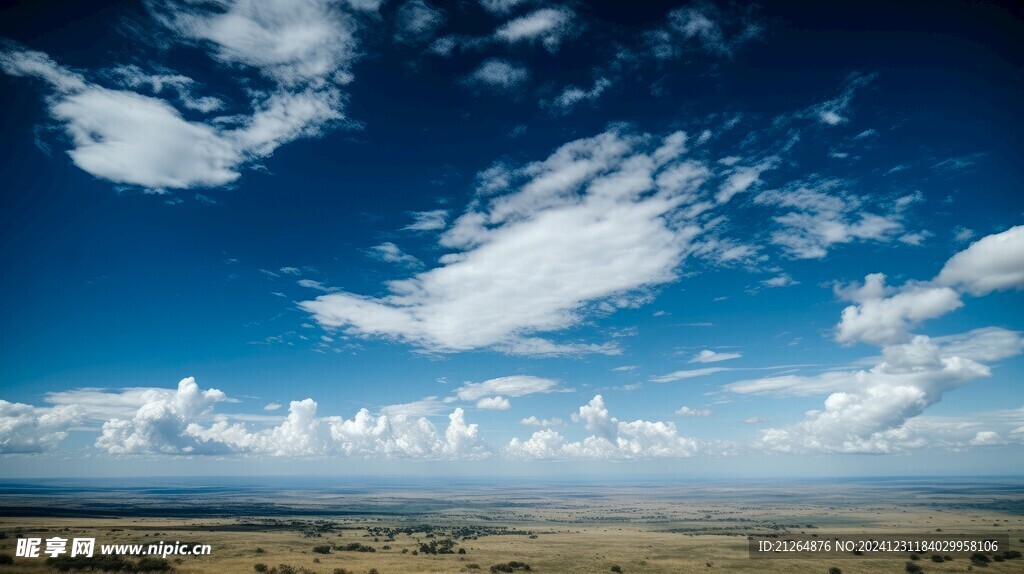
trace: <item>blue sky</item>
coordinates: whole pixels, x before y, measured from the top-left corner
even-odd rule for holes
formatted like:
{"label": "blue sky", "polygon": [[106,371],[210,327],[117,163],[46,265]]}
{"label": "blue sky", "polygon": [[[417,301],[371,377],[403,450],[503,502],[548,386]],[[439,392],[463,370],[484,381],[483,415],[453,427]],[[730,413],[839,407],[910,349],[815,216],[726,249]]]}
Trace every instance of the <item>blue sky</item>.
{"label": "blue sky", "polygon": [[384,473],[549,474],[940,474],[1018,472],[1024,433],[1022,302],[1024,279],[1024,204],[1022,200],[1020,18],[1009,8],[947,1],[929,9],[860,3],[838,6],[645,3],[641,6],[499,0],[454,3],[302,0],[261,2],[29,3],[5,9],[0,21],[0,91],[4,113],[3,256],[0,439],[4,475]]}

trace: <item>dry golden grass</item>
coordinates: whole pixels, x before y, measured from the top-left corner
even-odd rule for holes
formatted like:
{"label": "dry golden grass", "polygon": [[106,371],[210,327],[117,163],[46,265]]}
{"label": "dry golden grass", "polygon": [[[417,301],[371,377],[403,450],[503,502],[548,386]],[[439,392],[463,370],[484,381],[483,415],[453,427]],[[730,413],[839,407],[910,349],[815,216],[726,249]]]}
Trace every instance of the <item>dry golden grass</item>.
{"label": "dry golden grass", "polygon": [[[527,508],[494,504],[494,519],[481,513],[479,506],[469,509],[454,508],[405,521],[385,516],[323,517],[321,537],[304,534],[319,517],[295,517],[215,519],[118,518],[2,518],[0,528],[8,536],[0,541],[0,552],[13,555],[17,537],[95,537],[100,544],[188,541],[212,545],[212,556],[170,558],[175,572],[186,574],[252,573],[257,562],[271,567],[283,564],[320,574],[333,574],[338,567],[355,574],[364,574],[375,568],[380,574],[488,572],[491,565],[514,560],[527,563],[537,573],[603,573],[618,565],[624,573],[792,572],[826,574],[831,566],[841,567],[843,574],[903,573],[907,554],[888,559],[802,560],[749,559],[744,533],[766,532],[772,522],[791,525],[785,531],[794,532],[811,523],[823,534],[870,534],[880,536],[890,533],[966,532],[1009,534],[1017,550],[1024,535],[1024,520],[1019,515],[975,508],[955,509],[921,508],[915,505],[878,504],[855,507],[832,507],[819,505],[688,502],[655,503],[623,499],[539,505]],[[420,541],[429,542],[424,532],[397,535],[393,541],[373,538],[366,529],[375,526],[405,526],[427,523],[442,528],[464,525],[492,528],[500,526],[536,533],[536,537],[525,535],[488,535],[456,542],[467,554],[413,555]],[[964,554],[952,561],[938,564],[926,559],[919,562],[926,573],[967,572],[970,562]],[[51,572],[43,559],[16,558],[14,566],[0,566],[4,572]],[[332,550],[329,554],[314,554],[312,547],[323,544],[343,545],[354,542],[375,547],[376,553]],[[972,569],[992,574],[1024,571],[1024,561],[1015,560]],[[734,531],[733,535],[707,534]]]}

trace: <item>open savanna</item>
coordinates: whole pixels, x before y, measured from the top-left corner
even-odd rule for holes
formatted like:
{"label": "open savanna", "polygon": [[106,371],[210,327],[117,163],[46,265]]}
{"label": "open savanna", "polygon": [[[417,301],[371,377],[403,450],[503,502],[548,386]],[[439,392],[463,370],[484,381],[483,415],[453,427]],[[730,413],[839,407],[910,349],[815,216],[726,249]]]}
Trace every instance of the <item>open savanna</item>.
{"label": "open savanna", "polygon": [[[801,572],[826,574],[835,566],[845,573],[904,573],[911,556],[901,553],[890,558],[750,559],[747,547],[747,535],[914,535],[924,538],[935,532],[1009,536],[1012,550],[1024,548],[1024,492],[1016,483],[824,483],[757,485],[662,484],[633,487],[578,485],[433,486],[419,491],[408,485],[269,489],[203,488],[133,488],[119,491],[49,487],[45,489],[8,488],[0,498],[0,554],[14,555],[17,538],[94,537],[97,545],[175,543],[210,544],[210,556],[168,556],[168,566],[181,573],[257,572],[257,563],[280,573],[407,573],[492,572],[492,566],[512,565],[512,571],[567,573],[632,572],[671,573],[708,572]],[[927,553],[914,562],[925,572],[1024,572],[1024,561],[1012,559],[981,566],[972,563],[967,553],[937,564]],[[15,558],[12,565],[0,566],[0,572],[56,572],[45,558]]]}

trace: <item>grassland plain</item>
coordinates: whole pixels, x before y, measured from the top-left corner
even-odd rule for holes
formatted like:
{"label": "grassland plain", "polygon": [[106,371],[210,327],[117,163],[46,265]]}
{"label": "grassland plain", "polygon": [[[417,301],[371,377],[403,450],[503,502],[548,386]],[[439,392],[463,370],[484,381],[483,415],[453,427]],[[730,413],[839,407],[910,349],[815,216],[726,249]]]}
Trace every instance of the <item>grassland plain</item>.
{"label": "grassland plain", "polygon": [[[827,574],[833,567],[845,574],[907,572],[908,562],[926,572],[1024,572],[1024,561],[989,552],[985,566],[963,553],[937,563],[928,552],[914,559],[905,553],[885,558],[750,559],[746,537],[753,535],[915,535],[925,538],[934,532],[1009,536],[1012,551],[1024,549],[1024,487],[1018,481],[910,481],[743,484],[662,483],[639,486],[557,485],[429,485],[419,490],[408,485],[317,486],[259,488],[230,486],[160,485],[100,488],[60,485],[5,484],[0,490],[0,553],[14,556],[17,538],[96,538],[96,545],[176,543],[209,544],[210,556],[167,556],[167,562],[148,562],[148,566],[182,573],[261,572],[282,574],[520,572],[583,573],[802,572]],[[12,572],[53,572],[63,567],[44,558],[16,558],[0,570]],[[126,558],[124,564],[134,565],[139,558]]]}

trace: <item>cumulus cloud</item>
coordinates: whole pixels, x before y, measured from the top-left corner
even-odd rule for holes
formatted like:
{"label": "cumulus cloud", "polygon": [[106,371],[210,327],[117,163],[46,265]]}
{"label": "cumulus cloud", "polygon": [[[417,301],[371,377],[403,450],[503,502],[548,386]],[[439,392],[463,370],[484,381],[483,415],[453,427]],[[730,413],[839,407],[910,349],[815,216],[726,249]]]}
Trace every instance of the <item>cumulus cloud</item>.
{"label": "cumulus cloud", "polygon": [[52,451],[67,437],[67,429],[79,422],[82,416],[80,409],[76,406],[62,405],[51,408],[38,408],[25,404],[0,400],[0,454],[25,454]]}
{"label": "cumulus cloud", "polygon": [[226,107],[217,98],[192,96],[197,83],[181,74],[149,73],[136,66],[120,66],[106,76],[120,85],[104,86],[91,76],[104,77],[101,73],[83,74],[63,67],[44,54],[7,43],[0,47],[0,69],[11,75],[38,78],[48,87],[46,101],[51,118],[67,132],[74,147],[67,152],[76,166],[98,178],[157,191],[197,187],[220,187],[236,180],[245,164],[272,154],[278,147],[296,139],[317,136],[344,119],[341,87],[352,79],[348,69],[355,55],[355,24],[333,1],[317,0],[254,2],[250,0],[236,0],[217,4],[169,1],[148,2],[152,17],[173,34],[173,40],[203,48],[224,67],[256,70],[268,87],[253,91],[253,107],[244,113],[198,121],[186,119],[170,101],[161,98],[171,87],[180,106],[206,114]]}
{"label": "cumulus cloud", "polygon": [[[887,344],[905,339],[909,328],[925,320],[941,316],[963,306],[959,296],[953,289],[946,287],[933,287],[922,285],[908,285],[900,292],[889,297],[864,299],[856,305],[848,306],[843,310],[841,320],[836,330],[836,340],[845,343],[860,341],[876,344]],[[885,275],[875,274],[874,278],[865,280],[870,281],[876,279],[884,284]]]}
{"label": "cumulus cloud", "polygon": [[706,349],[696,354],[695,356],[690,359],[689,363],[712,363],[735,359],[743,357],[741,353],[721,353]]}
{"label": "cumulus cloud", "polygon": [[631,422],[620,421],[610,415],[601,395],[596,395],[588,404],[580,407],[573,420],[584,424],[585,428],[593,434],[578,442],[571,442],[556,431],[548,429],[535,432],[526,441],[515,437],[506,445],[504,452],[507,457],[518,459],[637,459],[688,457],[695,455],[701,447],[696,440],[679,435],[674,423],[669,422],[636,420]]}
{"label": "cumulus cloud", "polygon": [[495,38],[508,43],[527,42],[540,42],[550,51],[555,52],[567,36],[571,35],[574,29],[572,23],[575,14],[567,8],[543,8],[523,16],[513,19],[499,27],[495,33]]}
{"label": "cumulus cloud", "polygon": [[487,410],[507,410],[511,408],[511,403],[503,397],[499,396],[489,397],[480,399],[476,404],[477,408]]}
{"label": "cumulus cloud", "polygon": [[823,390],[830,388],[838,389],[827,397],[822,410],[810,411],[802,422],[787,428],[773,428],[763,431],[758,444],[766,450],[784,452],[818,451],[848,453],[886,453],[924,446],[926,439],[910,431],[907,422],[922,414],[926,408],[940,401],[946,392],[976,379],[991,375],[988,367],[967,358],[944,355],[940,346],[924,336],[917,336],[910,343],[888,346],[883,351],[883,360],[870,370],[826,374],[815,377],[789,377],[784,380],[767,380],[738,383],[728,387],[735,392],[768,392],[785,388],[792,392],[800,392],[808,388]]}
{"label": "cumulus cloud", "polygon": [[[425,417],[416,415],[426,411],[425,405],[430,404],[433,415],[441,404],[434,396],[414,403],[386,408],[377,416],[362,408],[351,420],[336,416],[320,417],[317,403],[310,398],[290,402],[287,416],[282,420],[278,417],[235,415],[230,417],[213,413],[214,406],[229,399],[221,391],[214,389],[201,390],[192,377],[181,380],[176,391],[148,395],[149,400],[140,406],[131,418],[113,418],[104,424],[95,446],[111,454],[153,454],[176,455],[231,454],[283,457],[316,457],[335,456],[421,458],[483,458],[491,455],[490,449],[480,437],[478,425],[467,423],[462,409],[456,408],[448,416],[448,424],[442,433]],[[63,438],[60,431],[45,432],[60,419],[64,428],[80,417],[73,406],[60,406],[45,412],[47,416],[40,417],[35,429],[28,429],[25,421],[19,422],[20,428],[34,431],[36,443],[52,443]],[[230,423],[229,418],[256,421],[281,421],[276,426],[252,430],[243,422]],[[24,418],[24,408],[32,408],[22,404],[17,414]],[[280,408],[275,402],[266,407]],[[26,452],[24,444],[19,452]]]}
{"label": "cumulus cloud", "polygon": [[208,415],[214,405],[227,399],[224,393],[216,389],[200,390],[193,377],[180,380],[175,394],[158,397],[140,406],[132,419],[112,419],[103,424],[102,431],[96,442],[96,446],[113,454],[163,453],[168,454],[201,454],[227,451],[226,449],[190,432],[189,426],[203,415]]}
{"label": "cumulus cloud", "polygon": [[[378,298],[342,292],[299,303],[322,325],[360,335],[393,338],[435,351],[462,351],[486,347],[533,354],[551,354],[559,349],[535,334],[562,330],[577,323],[588,314],[635,306],[647,300],[644,289],[674,280],[690,239],[700,230],[676,212],[698,200],[699,176],[665,181],[658,176],[680,167],[683,147],[673,144],[678,138],[674,133],[664,140],[612,131],[564,145],[547,159],[515,169],[504,168],[504,193],[491,192],[480,196],[440,237],[441,246],[456,250],[441,257],[439,267],[387,284],[391,294]],[[567,347],[576,352],[617,352],[616,347]]]}
{"label": "cumulus cloud", "polygon": [[963,306],[961,295],[965,293],[980,296],[993,291],[1024,288],[1024,226],[1017,226],[1006,231],[984,237],[950,258],[936,277],[928,282],[909,282],[898,289],[887,286],[884,273],[867,275],[863,284],[855,284],[835,289],[838,296],[855,303],[843,310],[841,320],[836,329],[836,340],[845,343],[863,341],[876,344],[886,344],[908,339],[908,330],[921,321],[941,316]]}
{"label": "cumulus cloud", "polygon": [[960,291],[969,293],[976,296],[982,296],[994,291],[1012,289],[1019,290],[1024,288],[1024,226],[1016,226],[1003,232],[987,236],[973,243],[966,249],[956,254],[948,260],[935,280],[936,284],[953,287]]}

